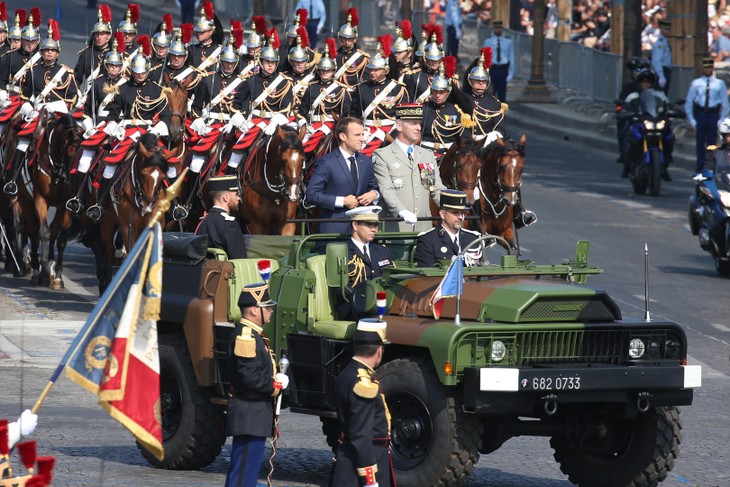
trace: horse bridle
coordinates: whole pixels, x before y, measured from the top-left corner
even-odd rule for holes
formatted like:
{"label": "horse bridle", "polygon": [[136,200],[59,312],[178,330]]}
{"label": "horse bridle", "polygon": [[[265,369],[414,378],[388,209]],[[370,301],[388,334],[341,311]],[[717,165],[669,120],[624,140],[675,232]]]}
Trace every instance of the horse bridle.
{"label": "horse bridle", "polygon": [[[519,192],[522,183],[521,178],[518,186],[512,186],[504,183],[501,177],[502,172],[502,167],[498,166],[494,183],[499,190],[499,200],[494,204],[488,197],[482,186],[481,169],[479,170],[477,179],[479,190],[484,197],[491,209],[496,218],[500,216],[506,211],[509,206],[504,199],[505,192]],[[505,153],[497,156],[498,161],[503,157],[508,157],[512,151],[510,150]],[[501,203],[503,203],[503,208],[499,211],[495,208]],[[487,213],[486,208],[482,208],[483,213]]]}
{"label": "horse bridle", "polygon": [[[134,203],[138,210],[143,210],[142,201],[149,205],[154,206],[160,198],[160,191],[158,190],[150,199],[142,190],[138,180],[135,166],[138,164],[138,159],[142,156],[137,152],[132,162],[131,174],[133,191],[134,193]],[[150,151],[150,155],[161,152],[160,147],[155,147]]]}

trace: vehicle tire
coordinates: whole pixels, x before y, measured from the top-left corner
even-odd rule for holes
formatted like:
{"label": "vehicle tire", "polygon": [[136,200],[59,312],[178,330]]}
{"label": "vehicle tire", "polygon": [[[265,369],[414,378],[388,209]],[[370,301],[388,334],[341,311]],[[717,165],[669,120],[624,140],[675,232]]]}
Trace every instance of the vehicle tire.
{"label": "vehicle tire", "polygon": [[716,256],[714,259],[717,272],[721,275],[726,277],[730,275],[730,261],[726,260],[722,260]]}
{"label": "vehicle tire", "polygon": [[479,446],[481,435],[481,425],[477,416],[463,413],[458,400],[448,394],[440,383],[432,365],[424,359],[411,358],[395,360],[378,368],[377,374],[391,414],[391,444],[393,464],[399,487],[450,487],[460,485],[473,470],[479,458]]}
{"label": "vehicle tire", "polygon": [[701,219],[699,214],[699,210],[700,204],[697,195],[692,195],[689,197],[688,208],[688,215],[689,227],[692,235],[697,236],[701,225]]}
{"label": "vehicle tire", "polygon": [[649,176],[647,173],[646,166],[642,165],[632,171],[632,175],[630,177],[635,194],[645,194],[647,189]]}
{"label": "vehicle tire", "polygon": [[650,151],[650,166],[649,170],[650,180],[650,196],[654,197],[659,196],[662,178],[662,171],[663,167],[661,162],[662,154],[658,150]]}
{"label": "vehicle tire", "polygon": [[215,394],[213,388],[199,387],[196,381],[184,336],[180,334],[164,334],[159,337],[160,374],[160,397],[163,433],[164,458],[160,461],[138,443],[141,453],[148,462],[157,468],[180,470],[199,469],[211,464],[217,457],[226,439],[225,432],[225,407],[210,402]]}
{"label": "vehicle tire", "polygon": [[561,471],[567,475],[570,481],[579,486],[602,487],[655,487],[666,478],[678,454],[682,428],[679,416],[679,410],[675,407],[668,408],[654,408],[636,418],[628,419],[615,418],[606,420],[607,432],[604,438],[583,438],[580,449],[567,438],[554,436],[550,442],[555,451],[554,458],[560,465]]}

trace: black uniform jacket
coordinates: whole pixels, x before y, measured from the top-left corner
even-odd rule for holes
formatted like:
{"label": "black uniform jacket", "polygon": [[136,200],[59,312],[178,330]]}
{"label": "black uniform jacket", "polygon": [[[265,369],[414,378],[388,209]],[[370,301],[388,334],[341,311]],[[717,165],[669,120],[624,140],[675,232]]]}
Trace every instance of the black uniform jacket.
{"label": "black uniform jacket", "polygon": [[361,82],[369,60],[369,54],[359,49],[355,46],[351,51],[345,51],[342,46],[338,47],[336,58],[338,69],[344,65],[357,51],[360,55],[345,71],[341,78],[338,80],[349,87],[353,87]]}
{"label": "black uniform jacket", "polygon": [[247,252],[244,238],[240,226],[234,217],[228,215],[226,211],[219,207],[213,206],[207,213],[196,230],[196,235],[207,235],[209,243],[209,247],[225,250],[229,259],[247,258]]}
{"label": "black uniform jacket", "polygon": [[[387,88],[392,80],[387,76],[383,80],[376,82],[370,80],[362,83],[356,87],[352,95],[353,99],[349,113],[349,115],[354,117],[363,118],[363,113],[380,93]],[[395,120],[395,105],[409,102],[410,99],[405,85],[396,81],[396,84],[381,101],[375,109],[370,112],[366,119],[370,120],[383,119]]]}
{"label": "black uniform jacket", "polygon": [[[287,75],[276,72],[269,76],[260,70],[258,73],[246,79],[250,93],[251,93],[249,106],[239,106],[240,100],[235,99],[233,108],[246,114],[249,113],[249,107],[258,111],[274,112],[279,112],[288,116],[292,110],[294,102],[294,98],[292,90],[292,83],[290,79]],[[276,80],[278,76],[283,76],[284,80],[278,83],[274,90],[257,106],[252,106],[256,99]]]}
{"label": "black uniform jacket", "polygon": [[382,268],[392,264],[389,250],[384,246],[370,242],[368,245],[369,258],[366,258],[351,238],[347,241],[348,247],[348,273],[350,277],[349,281],[350,287],[362,282],[379,277],[382,273]]}
{"label": "black uniform jacket", "polygon": [[403,78],[406,85],[411,99],[415,101],[420,95],[430,88],[431,80],[435,73],[430,67],[423,65],[420,70],[407,75]]}
{"label": "black uniform jacket", "polygon": [[382,487],[391,486],[387,441],[390,429],[390,417],[384,396],[380,391],[379,384],[372,368],[353,358],[338,375],[335,386],[335,403],[343,442],[337,448],[335,465],[331,483],[331,487],[359,487],[365,484],[364,477],[358,475],[358,470],[377,465],[375,480]]}
{"label": "black uniform jacket", "polygon": [[86,46],[78,53],[79,55],[77,63],[74,69],[74,76],[79,84],[85,81],[96,68],[100,67],[99,71],[97,75],[105,72],[103,64],[104,58],[110,47],[110,43],[101,48],[92,42],[92,46]]}
{"label": "black uniform jacket", "polygon": [[[261,334],[263,328],[243,318],[231,335],[228,351],[228,365],[231,382],[231,395],[227,410],[227,436],[249,435],[259,437],[271,437],[274,423],[274,389],[273,385],[276,367],[273,355]],[[236,345],[238,336],[245,344],[236,355]]]}
{"label": "black uniform jacket", "polygon": [[424,106],[424,116],[422,124],[422,140],[431,143],[438,143],[442,144],[453,143],[462,132],[462,125],[461,116],[457,110],[455,105],[447,101],[440,105],[435,104],[431,99]]}
{"label": "black uniform jacket", "polygon": [[[5,89],[15,75],[35,53],[35,51],[30,53],[20,48],[7,53],[0,58],[0,87]],[[15,86],[19,87],[22,86],[23,79],[21,78]],[[25,76],[28,76],[30,69],[25,71]]]}
{"label": "black uniform jacket", "polygon": [[[217,97],[231,83],[238,78],[236,70],[227,75],[218,70],[217,72],[201,79],[195,90],[195,96],[191,108],[192,114],[194,118],[201,117],[203,109],[209,106],[213,99]],[[229,116],[235,113],[234,106],[244,107],[248,107],[250,96],[249,85],[242,79],[231,92],[226,96],[215,107],[210,107],[209,112],[221,114],[225,114]],[[219,117],[211,116],[214,119],[220,119]]]}
{"label": "black uniform jacket", "polygon": [[22,93],[24,98],[29,99],[33,96],[40,95],[44,90],[47,84],[56,76],[59,71],[63,71],[60,80],[56,83],[56,87],[49,92],[42,101],[47,102],[51,102],[61,100],[69,104],[74,103],[77,95],[77,88],[73,73],[70,68],[58,62],[49,66],[42,62],[38,62],[30,71],[30,73],[26,74],[22,87]]}
{"label": "black uniform jacket", "polygon": [[[338,83],[332,79],[327,82],[322,82],[317,76],[314,81],[306,88],[301,98],[298,110],[300,116],[306,119],[311,123],[318,122],[323,122],[322,116],[331,117],[334,115],[340,118],[349,112],[351,101],[351,97],[349,92],[345,86]],[[332,89],[316,107],[312,106],[322,92],[330,88],[333,83],[337,83],[336,87]],[[309,120],[310,114],[316,117],[320,117],[319,119]]]}
{"label": "black uniform jacket", "polygon": [[[417,267],[439,267],[439,261],[444,259],[449,260],[458,253],[459,249],[443,226],[440,225],[419,235],[417,242],[417,248],[415,256],[415,262]],[[461,228],[458,234],[459,243],[462,250],[470,243],[477,239],[481,235],[477,232]]]}
{"label": "black uniform jacket", "polygon": [[[204,45],[198,43],[192,44],[188,47],[188,53],[187,64],[196,67],[200,66],[217,48],[218,46],[211,42],[210,44]],[[215,70],[216,63],[213,63],[206,68],[206,71],[211,72]]]}
{"label": "black uniform jacket", "polygon": [[[105,72],[104,74],[100,74],[94,81],[93,85],[85,101],[83,112],[85,116],[95,119],[94,111],[98,112],[100,106],[110,93],[108,93],[121,78],[120,75],[113,79]],[[108,111],[108,106],[114,96],[112,95],[103,109],[104,111]]]}
{"label": "black uniform jacket", "polygon": [[153,127],[157,122],[156,117],[169,126],[170,122],[170,112],[166,94],[163,91],[163,87],[148,77],[143,84],[138,84],[132,79],[123,85],[119,87],[119,92],[108,105],[109,116],[105,117],[105,121],[138,120],[136,121],[146,120],[150,122]]}

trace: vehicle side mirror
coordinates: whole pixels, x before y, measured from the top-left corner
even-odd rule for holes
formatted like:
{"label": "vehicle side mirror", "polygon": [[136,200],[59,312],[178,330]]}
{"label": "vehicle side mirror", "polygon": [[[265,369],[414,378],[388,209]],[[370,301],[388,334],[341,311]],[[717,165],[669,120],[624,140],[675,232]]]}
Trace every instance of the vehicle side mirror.
{"label": "vehicle side mirror", "polygon": [[325,266],[326,278],[328,287],[337,287],[341,288],[347,285],[348,281],[348,249],[347,244],[339,242],[327,243],[326,250],[326,259]]}

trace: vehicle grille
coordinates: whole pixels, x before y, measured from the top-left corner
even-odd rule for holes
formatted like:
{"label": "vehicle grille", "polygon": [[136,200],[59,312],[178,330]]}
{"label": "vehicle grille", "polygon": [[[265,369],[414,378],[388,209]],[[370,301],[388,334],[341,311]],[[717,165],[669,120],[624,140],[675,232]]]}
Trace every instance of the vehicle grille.
{"label": "vehicle grille", "polygon": [[540,298],[526,308],[520,315],[520,322],[549,321],[560,321],[601,322],[612,321],[621,319],[620,315],[615,315],[615,308],[609,307],[605,299],[600,294],[593,297],[567,300],[563,297],[552,298],[548,297]]}

